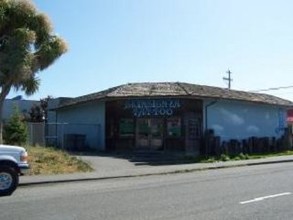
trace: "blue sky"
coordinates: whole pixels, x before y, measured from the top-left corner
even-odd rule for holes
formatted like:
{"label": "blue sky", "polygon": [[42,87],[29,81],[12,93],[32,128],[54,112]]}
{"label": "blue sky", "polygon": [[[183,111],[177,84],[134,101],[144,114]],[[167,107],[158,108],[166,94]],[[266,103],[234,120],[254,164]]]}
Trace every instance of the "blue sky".
{"label": "blue sky", "polygon": [[[293,85],[293,1],[289,0],[149,0],[75,0],[68,1],[35,0],[37,8],[49,16],[56,32],[68,42],[69,51],[54,64],[46,70],[40,73],[41,85],[39,90],[35,95],[24,98],[33,99],[39,99],[50,95],[54,97],[74,97],[98,91],[129,82],[148,82],[177,81],[222,87],[227,87],[227,83],[222,80],[229,68],[232,72],[232,88],[245,91]],[[267,92],[293,101],[293,88]],[[13,91],[9,94],[10,98],[23,93]]]}

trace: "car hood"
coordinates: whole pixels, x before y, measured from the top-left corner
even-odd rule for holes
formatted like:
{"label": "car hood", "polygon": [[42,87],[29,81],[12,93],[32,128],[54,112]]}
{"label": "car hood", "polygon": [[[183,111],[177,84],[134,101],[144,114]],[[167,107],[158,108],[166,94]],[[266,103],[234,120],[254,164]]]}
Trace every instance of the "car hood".
{"label": "car hood", "polygon": [[0,152],[10,152],[14,151],[17,152],[26,151],[25,148],[19,146],[5,145],[0,145]]}

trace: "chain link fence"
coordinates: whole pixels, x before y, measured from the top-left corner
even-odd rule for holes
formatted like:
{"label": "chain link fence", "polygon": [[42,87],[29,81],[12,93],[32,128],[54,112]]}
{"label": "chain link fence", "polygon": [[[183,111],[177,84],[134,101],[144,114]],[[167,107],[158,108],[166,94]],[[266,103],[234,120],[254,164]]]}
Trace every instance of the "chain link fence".
{"label": "chain link fence", "polygon": [[33,145],[40,145],[53,146],[69,150],[79,150],[81,151],[91,149],[96,149],[102,145],[101,140],[101,124],[85,124],[63,123],[28,123],[29,139],[29,143]]}
{"label": "chain link fence", "polygon": [[46,143],[45,138],[45,123],[33,123],[31,122],[27,124],[28,130],[28,141],[30,145],[38,145],[45,146]]}

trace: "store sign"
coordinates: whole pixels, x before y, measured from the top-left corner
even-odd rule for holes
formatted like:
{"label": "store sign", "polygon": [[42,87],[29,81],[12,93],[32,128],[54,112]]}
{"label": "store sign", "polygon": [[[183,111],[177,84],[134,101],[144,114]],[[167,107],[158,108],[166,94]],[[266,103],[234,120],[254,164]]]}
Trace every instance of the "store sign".
{"label": "store sign", "polygon": [[177,109],[181,107],[180,101],[176,99],[150,99],[146,100],[127,100],[124,106],[124,109],[130,109],[133,111],[133,115],[136,117],[153,116],[169,116],[173,115],[175,109]]}

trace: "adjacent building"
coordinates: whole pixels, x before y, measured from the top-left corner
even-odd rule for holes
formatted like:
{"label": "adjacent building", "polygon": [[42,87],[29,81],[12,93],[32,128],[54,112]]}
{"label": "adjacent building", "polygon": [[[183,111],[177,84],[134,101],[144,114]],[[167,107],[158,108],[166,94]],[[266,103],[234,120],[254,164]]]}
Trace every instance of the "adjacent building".
{"label": "adjacent building", "polygon": [[27,117],[29,117],[29,112],[30,112],[32,107],[39,105],[40,105],[40,101],[32,100],[26,100],[21,97],[23,96],[16,96],[15,98],[9,99],[5,99],[3,106],[3,120],[4,122],[8,120],[13,114],[16,108],[17,111],[21,114]]}

